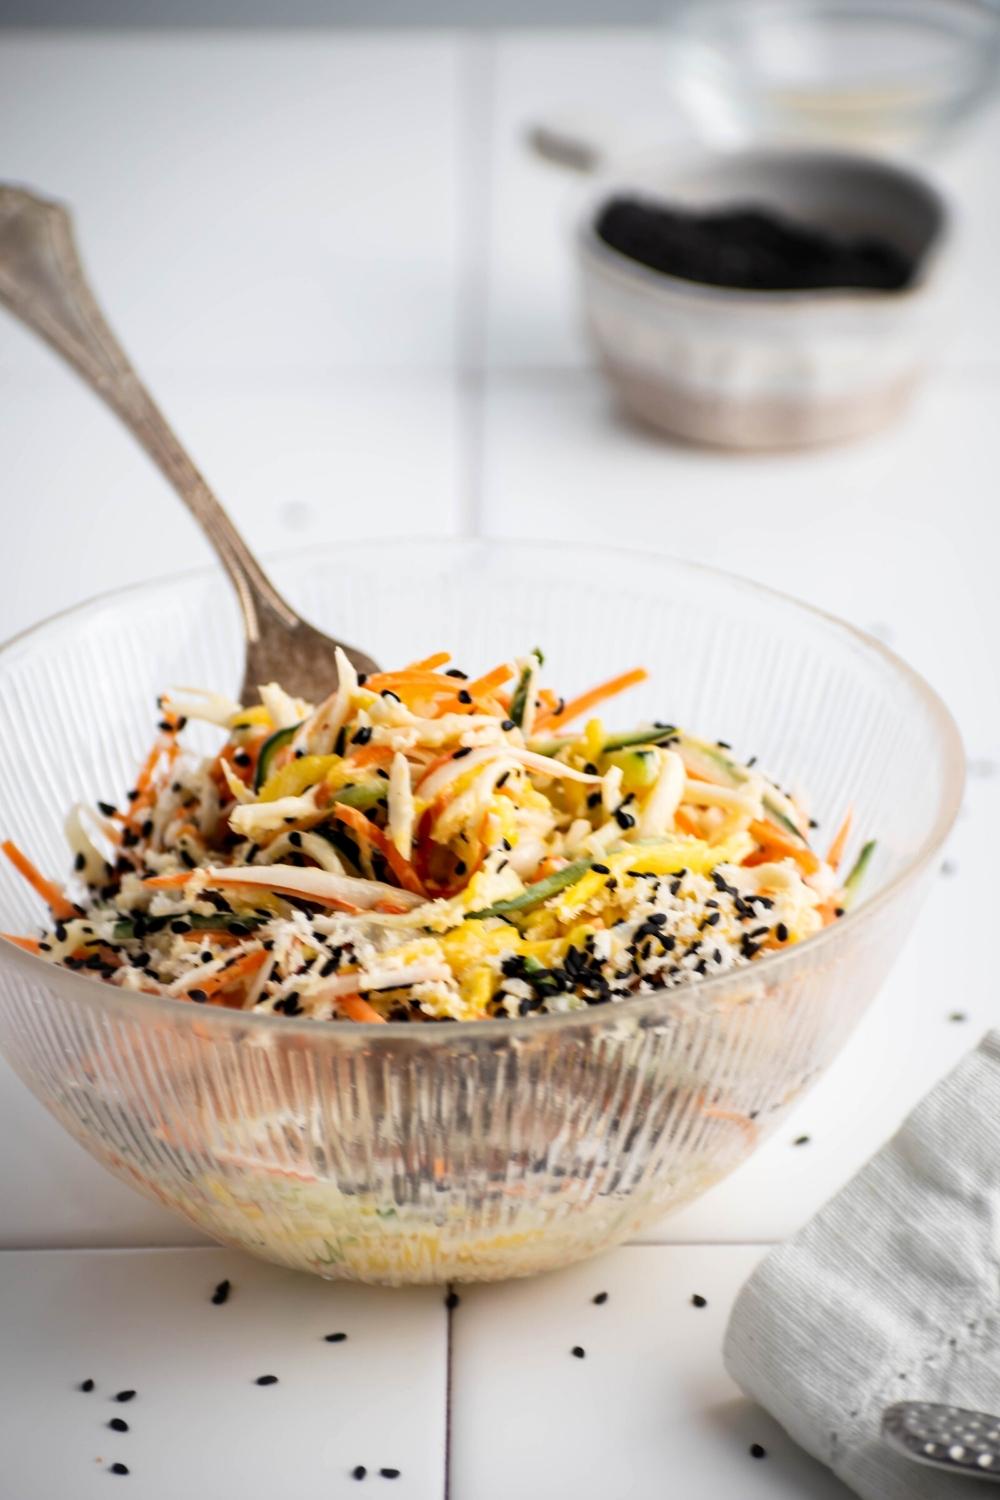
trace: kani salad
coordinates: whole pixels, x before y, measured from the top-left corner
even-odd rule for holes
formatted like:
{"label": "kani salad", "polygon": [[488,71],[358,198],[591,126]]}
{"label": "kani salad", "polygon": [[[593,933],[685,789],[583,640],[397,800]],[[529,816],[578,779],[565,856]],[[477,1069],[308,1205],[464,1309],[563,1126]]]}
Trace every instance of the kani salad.
{"label": "kani salad", "polygon": [[[161,698],[158,736],[122,805],[76,806],[65,823],[76,864],[67,889],[46,878],[10,840],[2,849],[47,903],[53,920],[38,936],[7,935],[7,940],[67,968],[84,970],[128,992],[335,1023],[468,1021],[580,1010],[729,971],[806,938],[843,915],[856,893],[874,846],[866,843],[848,875],[839,874],[849,835],[849,816],[824,856],[813,850],[805,807],[722,742],[708,742],[666,721],[613,733],[594,712],[601,703],[646,677],[638,668],[567,701],[540,682],[543,654],[536,651],[470,679],[442,651],[397,671],[360,677],[341,652],[337,690],[317,706],[293,699],[274,683],[262,687],[259,704],[247,708],[211,694],[180,689]],[[194,718],[219,726],[225,741],[207,758],[184,748],[184,728]]]}

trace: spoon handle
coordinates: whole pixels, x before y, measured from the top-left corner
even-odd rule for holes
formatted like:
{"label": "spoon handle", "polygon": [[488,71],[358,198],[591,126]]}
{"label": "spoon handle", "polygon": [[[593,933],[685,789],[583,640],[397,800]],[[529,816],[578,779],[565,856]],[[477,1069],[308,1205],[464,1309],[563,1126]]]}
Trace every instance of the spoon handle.
{"label": "spoon handle", "polygon": [[86,281],[75,243],[70,216],[64,205],[41,198],[20,187],[0,184],[0,302],[50,344],[117,415],[153,460],[201,526],[236,588],[249,642],[260,639],[260,613],[267,608],[290,628],[298,619],[272,585],[149,394],[108,325]]}

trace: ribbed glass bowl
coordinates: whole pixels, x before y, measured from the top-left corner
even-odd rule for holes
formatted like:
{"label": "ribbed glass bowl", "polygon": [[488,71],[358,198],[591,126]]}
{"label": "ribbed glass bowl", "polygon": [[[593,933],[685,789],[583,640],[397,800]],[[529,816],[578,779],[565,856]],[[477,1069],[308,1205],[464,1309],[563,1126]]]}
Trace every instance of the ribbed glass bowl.
{"label": "ribbed glass bowl", "polygon": [[[329,1025],[129,995],[0,942],[0,1047],[27,1085],[76,1139],[115,1174],[225,1243],[320,1275],[389,1283],[501,1278],[544,1271],[601,1250],[702,1192],[746,1158],[829,1063],[876,991],[915,915],[927,872],[955,816],[962,786],[962,750],[952,719],[928,685],[875,641],[801,604],[721,573],[648,555],[518,543],[403,541],[308,550],[274,567],[278,582],[310,618],[394,665],[447,645],[471,671],[541,644],[549,680],[568,693],[640,661],[652,679],[614,709],[616,724],[666,718],[752,754],[783,786],[807,790],[825,830],[854,805],[856,834],[879,843],[863,904],[818,937],[712,981],[569,1015],[462,1025]],[[231,691],[240,677],[241,639],[234,601],[220,574],[200,573],[109,595],[40,625],[0,651],[0,826],[53,875],[69,866],[60,826],[72,801],[124,796],[150,737],[159,690],[191,683]],[[31,932],[44,916],[30,890],[5,868],[0,871],[0,931]]]}

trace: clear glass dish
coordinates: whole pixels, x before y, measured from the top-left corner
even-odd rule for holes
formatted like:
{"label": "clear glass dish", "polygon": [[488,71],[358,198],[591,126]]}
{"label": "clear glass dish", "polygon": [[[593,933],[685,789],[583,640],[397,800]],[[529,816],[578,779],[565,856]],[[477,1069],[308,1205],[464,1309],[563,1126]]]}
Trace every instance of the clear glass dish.
{"label": "clear glass dish", "polygon": [[913,153],[937,142],[981,104],[995,86],[1000,48],[1000,10],[989,0],[681,0],[668,9],[668,67],[671,84],[708,138],[723,143],[754,141],[832,144]]}
{"label": "clear glass dish", "polygon": [[[226,1244],[320,1275],[392,1283],[503,1278],[548,1270],[602,1249],[703,1191],[747,1157],[828,1064],[876,991],[902,940],[962,796],[963,754],[954,723],[933,690],[879,643],[804,605],[724,574],[656,556],[557,545],[412,540],[308,550],[275,566],[276,581],[315,623],[350,636],[388,665],[447,644],[470,670],[540,643],[553,681],[569,692],[640,660],[652,678],[617,709],[622,723],[667,717],[754,754],[783,784],[810,790],[816,816],[830,828],[853,803],[857,835],[880,841],[864,903],[812,940],[714,980],[573,1015],[466,1025],[324,1025],[131,996],[0,942],[0,1048],[29,1087],[74,1137],[113,1172]],[[148,739],[158,691],[174,683],[230,688],[240,678],[241,642],[235,606],[220,574],[198,573],[109,595],[35,627],[0,651],[0,827],[54,875],[69,868],[61,821],[72,801],[125,794]],[[6,868],[0,870],[0,931],[30,932],[42,918],[31,892]]]}

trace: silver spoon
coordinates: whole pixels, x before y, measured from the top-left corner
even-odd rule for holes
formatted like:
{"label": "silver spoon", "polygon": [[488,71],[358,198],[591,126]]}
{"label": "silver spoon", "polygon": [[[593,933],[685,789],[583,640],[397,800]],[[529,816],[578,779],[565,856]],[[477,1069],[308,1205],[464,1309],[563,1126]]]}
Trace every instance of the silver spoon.
{"label": "silver spoon", "polygon": [[882,1420],[882,1437],[894,1448],[916,1462],[959,1475],[1000,1482],[1000,1417],[949,1405],[913,1401],[896,1404],[884,1410]]}
{"label": "silver spoon", "polygon": [[65,207],[19,187],[0,185],[0,302],[55,349],[118,416],[162,472],[203,529],[236,589],[243,617],[246,651],[241,703],[256,701],[258,685],[277,680],[291,695],[319,701],[336,687],[335,647],[339,644],[360,674],[378,670],[374,660],[357,649],[331,639],[300,618],[273,586],[150,396],[109,327],[87,283],[75,245],[70,215]]}

